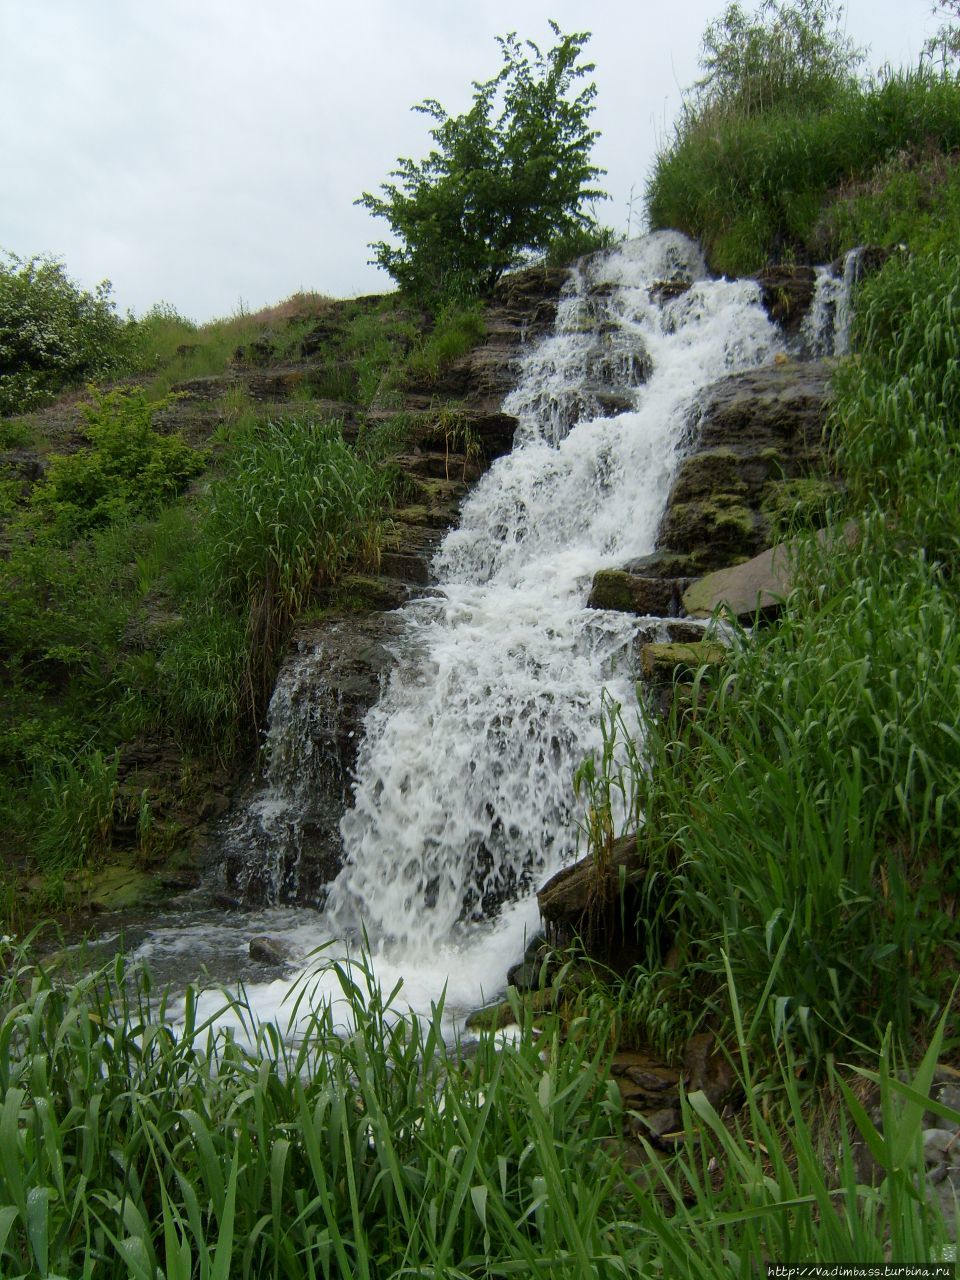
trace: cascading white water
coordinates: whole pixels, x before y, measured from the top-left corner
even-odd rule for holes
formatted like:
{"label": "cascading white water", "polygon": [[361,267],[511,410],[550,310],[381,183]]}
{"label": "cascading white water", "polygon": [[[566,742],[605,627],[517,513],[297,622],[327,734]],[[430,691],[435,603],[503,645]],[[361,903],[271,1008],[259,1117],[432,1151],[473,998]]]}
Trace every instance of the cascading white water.
{"label": "cascading white water", "polygon": [[[637,619],[585,607],[593,573],[651,552],[685,429],[699,392],[724,374],[768,362],[783,344],[761,307],[755,283],[709,280],[697,248],[678,233],[659,232],[588,260],[574,273],[558,311],[556,333],[526,355],[518,387],[504,407],[520,421],[513,453],[499,460],[476,487],[436,557],[437,596],[408,605],[397,664],[381,699],[367,717],[357,770],[355,803],[340,826],[348,856],[318,924],[318,940],[366,929],[383,982],[402,975],[413,1007],[429,1005],[448,981],[448,1008],[467,1007],[496,990],[537,918],[532,890],[576,851],[577,827],[571,808],[571,775],[583,756],[600,745],[599,715],[604,687],[627,708],[634,703],[633,641]],[[611,417],[598,417],[590,378],[613,384],[630,408]],[[288,982],[247,990],[261,1016],[274,1016]]]}
{"label": "cascading white water", "polygon": [[815,358],[826,356],[843,356],[849,354],[853,311],[853,290],[861,275],[863,251],[860,247],[847,252],[844,257],[840,274],[836,274],[832,265],[817,267],[813,300],[801,327],[801,340],[805,349]]}
{"label": "cascading white water", "polygon": [[[555,335],[527,356],[518,388],[504,407],[521,421],[513,453],[497,462],[466,502],[459,528],[447,536],[434,565],[443,596],[410,608],[409,648],[379,704],[368,717],[358,768],[355,806],[341,824],[349,860],[331,893],[329,911],[340,926],[362,920],[374,935],[421,947],[448,938],[458,919],[484,915],[500,899],[531,888],[575,851],[576,825],[570,813],[571,775],[585,753],[599,746],[600,692],[605,687],[627,707],[632,702],[634,618],[584,607],[594,571],[651,551],[689,410],[696,391],[725,372],[768,360],[779,343],[751,284],[709,281],[696,247],[675,233],[660,233],[588,262],[575,274],[559,309]],[[587,417],[565,431],[569,402],[582,400],[585,371],[598,366],[598,336],[607,353],[605,376],[617,371],[635,406],[613,418]],[[691,289],[661,306],[649,293],[656,281],[689,279]],[[648,381],[636,385],[638,370],[650,369]]]}

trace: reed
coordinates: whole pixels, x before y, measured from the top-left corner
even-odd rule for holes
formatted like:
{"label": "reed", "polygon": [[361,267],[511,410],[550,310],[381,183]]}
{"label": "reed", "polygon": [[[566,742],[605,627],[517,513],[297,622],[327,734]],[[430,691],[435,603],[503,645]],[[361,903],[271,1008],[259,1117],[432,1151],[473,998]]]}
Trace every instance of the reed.
{"label": "reed", "polygon": [[[882,1136],[866,1116],[846,1073],[835,1073],[832,1126],[813,1128],[793,1062],[785,1058],[771,1080],[754,1079],[745,1049],[737,1062],[749,1103],[738,1124],[725,1123],[699,1093],[683,1103],[687,1135],[672,1154],[637,1145],[641,1168],[623,1165],[619,1092],[606,1077],[596,1038],[565,1039],[555,1025],[505,1044],[486,1034],[469,1056],[444,1042],[442,1003],[424,1020],[401,1013],[400,991],[381,992],[364,960],[335,962],[339,1003],[308,1009],[306,989],[299,994],[300,1037],[295,1045],[271,1025],[256,1025],[242,995],[223,998],[223,1008],[246,1033],[218,1032],[191,989],[178,1003],[123,960],[64,986],[32,958],[27,946],[7,947],[0,1003],[0,1263],[10,1277],[260,1278],[550,1275],[577,1279],[671,1272],[691,1276],[754,1275],[759,1261],[928,1261],[946,1247],[947,1227],[935,1206],[925,1210],[919,1124],[939,1042],[906,1085],[882,1056],[877,1079],[885,1117]],[[870,1139],[880,1158],[877,1185],[866,1185],[839,1147],[854,1130]]]}

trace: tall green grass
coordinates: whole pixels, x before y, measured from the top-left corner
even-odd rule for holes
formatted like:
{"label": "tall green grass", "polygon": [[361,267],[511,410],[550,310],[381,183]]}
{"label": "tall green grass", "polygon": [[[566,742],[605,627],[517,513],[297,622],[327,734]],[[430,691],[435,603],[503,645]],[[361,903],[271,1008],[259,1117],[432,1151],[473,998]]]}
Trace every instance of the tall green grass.
{"label": "tall green grass", "polygon": [[377,566],[390,496],[390,479],[384,471],[370,464],[343,440],[341,426],[305,416],[260,426],[235,444],[224,475],[212,488],[202,531],[211,585],[224,601],[244,612],[247,628],[247,680],[254,709],[261,709],[269,695],[279,652],[293,618],[302,611],[316,590],[335,581],[347,565]]}
{"label": "tall green grass", "polygon": [[[649,718],[645,767],[631,770],[634,802],[644,821],[637,837],[647,864],[645,929],[653,940],[643,985],[666,992],[665,1002],[647,1002],[662,1043],[685,1035],[692,1011],[719,1017],[729,968],[742,1002],[748,1042],[791,1043],[821,1067],[832,1052],[877,1044],[890,1026],[899,1044],[925,1039],[949,994],[960,948],[960,882],[955,855],[960,833],[960,741],[952,710],[960,705],[960,634],[956,567],[960,536],[958,445],[957,309],[960,304],[960,261],[955,254],[894,259],[861,289],[857,326],[860,355],[839,370],[829,442],[847,489],[833,511],[832,535],[796,543],[797,584],[777,625],[734,635],[723,678],[710,684],[704,671],[694,700],[680,698],[668,723]],[[675,968],[663,970],[662,937],[677,947]]]}
{"label": "tall green grass", "polygon": [[[224,998],[224,1010],[248,1029],[245,1038],[216,1032],[190,989],[179,1008],[123,962],[64,986],[56,982],[21,949],[8,950],[0,991],[0,1264],[6,1276],[163,1280],[344,1277],[547,1275],[574,1278],[657,1274],[754,1276],[761,1262],[929,1262],[946,1246],[946,1227],[936,1208],[924,1209],[920,1131],[938,1040],[916,1075],[903,1085],[882,1058],[878,1077],[885,1121],[880,1134],[839,1072],[834,1086],[837,1114],[829,1127],[811,1128],[791,1060],[764,1083],[754,1078],[746,1054],[738,1062],[749,1105],[736,1125],[723,1120],[700,1093],[682,1104],[687,1135],[672,1154],[637,1142],[626,1164],[619,1090],[605,1075],[605,1058],[583,1048],[597,1037],[562,1037],[555,1026],[504,1045],[485,1035],[468,1055],[443,1042],[441,1005],[425,1020],[402,1015],[397,992],[382,993],[362,963],[335,966],[343,1000],[311,1011],[295,1046],[270,1025],[256,1026],[243,1000]],[[857,1130],[877,1154],[878,1183],[868,1186],[850,1159],[848,1137]]]}
{"label": "tall green grass", "polygon": [[[891,73],[873,84],[839,87],[828,105],[806,106],[788,100],[757,114],[689,108],[681,115],[672,140],[659,152],[645,193],[651,227],[674,227],[701,241],[715,270],[732,274],[754,272],[771,260],[794,257],[827,259],[860,241],[843,217],[832,218],[830,208],[856,180],[873,180],[900,157],[932,148],[946,157],[960,146],[960,85],[953,79],[920,71]],[[912,223],[904,220],[896,230],[909,233]]]}

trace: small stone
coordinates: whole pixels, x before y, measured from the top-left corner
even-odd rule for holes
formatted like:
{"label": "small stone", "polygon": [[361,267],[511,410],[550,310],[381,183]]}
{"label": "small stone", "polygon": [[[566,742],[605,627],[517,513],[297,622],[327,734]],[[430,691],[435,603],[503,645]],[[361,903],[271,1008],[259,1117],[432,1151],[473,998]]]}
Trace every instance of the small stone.
{"label": "small stone", "polygon": [[669,1135],[679,1135],[682,1130],[681,1118],[678,1109],[669,1107],[646,1112],[635,1112],[632,1117],[633,1122],[632,1126],[634,1133],[640,1136],[652,1134],[655,1138],[662,1139]]}
{"label": "small stone", "polygon": [[713,1108],[717,1108],[735,1092],[738,1084],[736,1074],[726,1052],[713,1032],[704,1032],[692,1036],[685,1047],[683,1063],[687,1092],[702,1091]]}
{"label": "small stone", "polygon": [[508,985],[514,986],[521,992],[536,990],[539,983],[539,977],[542,965],[533,961],[520,961],[509,968],[507,972],[507,979]]}
{"label": "small stone", "polygon": [[634,1083],[646,1091],[659,1092],[670,1087],[670,1080],[642,1068],[628,1066],[623,1074]]}
{"label": "small stone", "polygon": [[953,1084],[944,1084],[935,1089],[933,1096],[935,1101],[957,1113],[957,1118],[952,1118],[940,1116],[931,1116],[929,1128],[945,1129],[955,1132],[960,1124],[960,1086]]}
{"label": "small stone", "polygon": [[925,1162],[929,1165],[935,1165],[942,1162],[949,1165],[960,1166],[960,1130],[949,1130],[938,1128],[934,1128],[923,1131],[923,1142]]}
{"label": "small stone", "polygon": [[251,938],[248,949],[250,958],[261,963],[279,966],[290,963],[292,956],[291,950],[287,944],[267,936],[260,936]]}

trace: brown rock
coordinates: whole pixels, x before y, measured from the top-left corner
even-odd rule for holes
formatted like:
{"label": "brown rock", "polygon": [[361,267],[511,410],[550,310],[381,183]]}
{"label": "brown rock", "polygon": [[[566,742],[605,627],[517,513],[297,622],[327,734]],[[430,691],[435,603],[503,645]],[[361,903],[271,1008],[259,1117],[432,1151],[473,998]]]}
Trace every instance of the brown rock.
{"label": "brown rock", "polygon": [[[537,895],[540,912],[544,920],[550,924],[565,921],[578,920],[587,913],[599,890],[600,871],[592,856],[588,856],[560,870],[542,886]],[[625,868],[628,878],[635,878],[644,874],[635,834],[623,837],[615,842],[609,862],[609,869],[619,878],[620,867]]]}
{"label": "brown rock", "polygon": [[761,300],[771,319],[790,335],[798,331],[813,299],[816,279],[815,268],[808,266],[780,264],[766,267],[755,277],[761,289]]}
{"label": "brown rock", "polygon": [[656,685],[669,685],[679,678],[690,677],[700,666],[721,664],[726,658],[726,648],[715,642],[702,640],[691,644],[649,644],[642,647],[641,654],[641,664],[644,681]]}
{"label": "brown rock", "polygon": [[713,1032],[704,1032],[692,1036],[685,1047],[683,1062],[684,1081],[687,1092],[702,1091],[713,1108],[718,1108],[735,1094],[740,1084],[729,1055]]}
{"label": "brown rock", "polygon": [[642,616],[665,617],[676,616],[679,610],[681,596],[690,580],[641,576],[621,570],[601,570],[595,576],[587,604],[589,608],[617,610]]}

